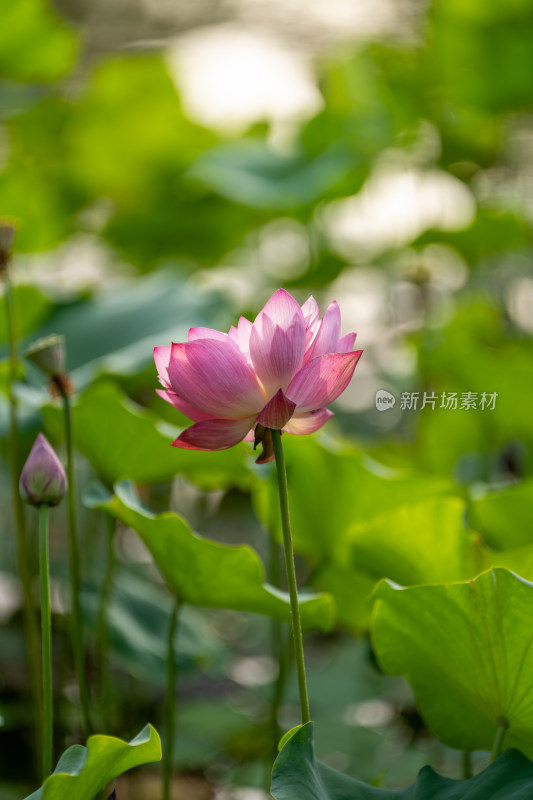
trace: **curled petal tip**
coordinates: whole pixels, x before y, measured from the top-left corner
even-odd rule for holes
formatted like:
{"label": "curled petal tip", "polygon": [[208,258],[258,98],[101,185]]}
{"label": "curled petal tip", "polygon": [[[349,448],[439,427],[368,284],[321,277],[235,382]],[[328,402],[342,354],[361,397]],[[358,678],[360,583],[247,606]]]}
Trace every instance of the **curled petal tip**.
{"label": "curled petal tip", "polygon": [[[256,441],[254,445],[254,450],[258,443],[262,443],[263,450],[260,456],[255,461],[256,464],[261,464],[273,461],[275,457],[272,438],[272,434],[270,429],[262,429],[262,431],[259,438],[256,437]],[[256,432],[259,427],[257,425]]]}

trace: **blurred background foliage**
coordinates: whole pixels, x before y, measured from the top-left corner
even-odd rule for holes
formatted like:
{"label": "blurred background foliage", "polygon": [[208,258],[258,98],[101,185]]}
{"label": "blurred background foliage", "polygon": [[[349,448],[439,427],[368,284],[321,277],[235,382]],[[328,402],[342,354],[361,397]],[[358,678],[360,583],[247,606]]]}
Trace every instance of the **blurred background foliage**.
{"label": "blurred background foliage", "polygon": [[[325,432],[315,438],[286,438],[300,581],[331,593],[338,604],[337,627],[329,634],[310,634],[311,693],[316,696],[317,748],[325,762],[365,779],[404,787],[424,762],[458,775],[459,757],[429,736],[403,682],[377,673],[366,638],[370,590],[383,575],[405,583],[463,579],[484,566],[528,564],[520,549],[532,547],[533,219],[533,8],[528,0],[403,0],[399,2],[207,0],[174,4],[163,0],[62,0],[53,7],[43,0],[0,0],[0,212],[18,221],[13,276],[18,329],[24,344],[53,331],[66,335],[69,370],[79,393],[75,409],[80,486],[132,478],[152,511],[177,510],[199,532],[220,542],[252,545],[268,561],[267,529],[278,530],[270,467],[254,467],[248,444],[220,454],[187,453],[168,446],[186,420],[157,397],[152,348],[185,337],[191,324],[227,328],[242,314],[253,315],[280,284],[303,302],[312,292],[322,307],[335,297],[342,307],[344,331],[356,330],[365,355]],[[269,747],[268,704],[276,669],[268,654],[269,621],[230,611],[187,610],[177,654],[182,704],[175,754],[189,791],[204,796],[256,798],[233,788],[264,786],[262,754]],[[147,721],[160,723],[164,681],[164,635],[172,602],[148,554],[130,530],[119,524],[114,537],[115,579],[109,600],[111,698],[104,731],[129,738]],[[7,514],[0,535],[0,784],[3,798],[20,798],[28,780],[31,716],[25,680],[14,539]],[[79,737],[65,616],[64,518],[56,512],[53,542],[59,728],[64,745]],[[94,508],[81,509],[89,660],[99,692],[94,653],[97,599],[108,551],[105,519]],[[26,450],[43,422],[55,445],[62,446],[57,413],[43,380],[29,364],[21,364],[16,395]],[[494,409],[442,409],[441,393],[498,393]],[[288,729],[297,719],[295,686],[289,686],[279,725]],[[395,407],[381,413],[374,400],[379,388],[395,394]],[[418,410],[401,409],[401,392],[420,392]],[[2,501],[8,507],[7,464],[2,460]],[[4,307],[0,311],[0,346],[7,355]],[[0,424],[5,443],[8,414],[3,394]],[[436,407],[420,408],[424,392],[437,396]],[[6,387],[6,361],[0,365],[0,387]]]}

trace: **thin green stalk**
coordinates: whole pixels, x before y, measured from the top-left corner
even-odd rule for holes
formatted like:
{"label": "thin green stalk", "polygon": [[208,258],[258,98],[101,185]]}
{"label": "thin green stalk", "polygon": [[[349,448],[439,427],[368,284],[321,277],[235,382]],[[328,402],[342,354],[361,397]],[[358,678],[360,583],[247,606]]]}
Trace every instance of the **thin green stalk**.
{"label": "thin green stalk", "polygon": [[490,757],[490,763],[494,762],[500,755],[502,751],[503,743],[507,730],[509,726],[507,720],[503,717],[498,718],[498,725],[494,742]]}
{"label": "thin green stalk", "polygon": [[470,779],[473,775],[471,756],[471,751],[463,751],[462,756],[462,775],[463,779]]}
{"label": "thin green stalk", "polygon": [[180,601],[176,599],[171,617],[168,636],[167,667],[167,682],[165,714],[165,745],[162,768],[163,774],[163,791],[162,796],[163,800],[170,800],[171,792],[171,782],[173,767],[173,746],[175,730],[176,687],[175,642],[180,605]]}
{"label": "thin green stalk", "polygon": [[69,394],[63,390],[62,394],[64,410],[64,418],[67,454],[68,504],[68,520],[69,566],[71,597],[71,635],[75,666],[78,680],[83,727],[85,738],[89,736],[92,731],[89,694],[85,665],[83,629],[80,600],[80,562],[77,532],[76,497],[73,455],[72,415]]}
{"label": "thin green stalk", "polygon": [[9,433],[8,440],[12,501],[17,541],[17,551],[18,567],[23,593],[23,615],[28,672],[33,703],[36,712],[36,753],[41,751],[41,730],[42,712],[41,679],[39,665],[39,633],[37,617],[34,604],[31,582],[32,571],[27,536],[24,510],[18,486],[21,467],[19,455],[19,440],[15,397],[13,387],[17,375],[18,349],[11,283],[8,275],[4,274],[5,295],[9,342],[9,374],[8,389],[9,411]]}
{"label": "thin green stalk", "polygon": [[101,586],[97,633],[97,647],[99,671],[101,712],[100,714],[103,730],[108,730],[107,717],[108,719],[110,696],[107,663],[108,646],[109,640],[107,624],[107,611],[109,598],[112,586],[115,563],[114,540],[115,520],[106,514],[107,531],[107,559],[105,575]]}
{"label": "thin green stalk", "polygon": [[290,525],[286,468],[281,440],[281,432],[277,430],[271,431],[276,464],[283,535],[284,549],[291,608],[293,639],[299,691],[302,725],[310,721],[310,712],[307,688],[301,624],[299,608],[296,577]]}
{"label": "thin green stalk", "polygon": [[43,780],[51,774],[52,768],[53,726],[53,700],[51,650],[51,619],[49,573],[48,517],[49,508],[48,504],[42,504],[39,509],[39,551],[40,573],[41,603],[42,658],[43,702],[44,715],[43,732]]}
{"label": "thin green stalk", "polygon": [[[276,758],[278,744],[281,734],[278,718],[280,706],[282,702],[284,693],[286,672],[283,656],[283,634],[282,625],[279,620],[271,619],[270,641],[271,657],[278,665],[278,673],[274,685],[270,703],[270,722],[272,754],[274,759],[268,761],[268,789],[270,785],[270,772],[272,761]],[[277,581],[274,577],[279,570],[273,567],[272,561],[277,559],[277,551],[274,538],[271,534],[270,573],[270,581],[274,586],[279,587],[279,575]]]}
{"label": "thin green stalk", "polygon": [[[278,620],[271,618],[270,643],[271,657],[278,665],[278,673],[274,684],[270,702],[270,715],[269,722],[271,741],[271,757],[267,759],[266,766],[265,785],[268,792],[270,788],[272,764],[278,754],[278,745],[281,735],[281,731],[278,720],[280,707],[283,701],[288,670],[282,623]],[[269,529],[269,552],[268,575],[270,584],[280,589],[281,582],[280,569],[280,561],[278,555],[278,546],[272,531]]]}
{"label": "thin green stalk", "polygon": [[265,788],[268,793],[270,790],[272,769],[272,765],[278,754],[278,748],[282,733],[278,720],[279,716],[279,710],[282,704],[291,667],[293,650],[292,641],[292,636],[288,635],[284,640],[280,624],[278,623],[280,637],[279,642],[279,649],[277,657],[278,663],[278,674],[275,681],[271,698],[270,713],[271,747],[271,754],[267,763],[267,767],[265,777]]}

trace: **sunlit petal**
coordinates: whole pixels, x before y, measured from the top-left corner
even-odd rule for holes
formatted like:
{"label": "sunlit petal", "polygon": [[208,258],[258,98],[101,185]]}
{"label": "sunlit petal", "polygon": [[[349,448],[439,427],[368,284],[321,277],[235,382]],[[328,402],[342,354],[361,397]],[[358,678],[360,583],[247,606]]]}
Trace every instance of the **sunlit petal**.
{"label": "sunlit petal", "polygon": [[172,444],[176,447],[184,449],[213,451],[227,449],[242,441],[255,423],[254,416],[242,419],[214,419],[198,422],[184,431]]}
{"label": "sunlit petal", "polygon": [[253,325],[250,338],[250,354],[258,377],[264,386],[268,398],[272,397],[280,388],[284,391],[302,364],[305,348],[305,324],[302,310],[294,298],[286,290],[280,289],[271,297],[257,317]]}
{"label": "sunlit petal", "polygon": [[158,376],[160,381],[163,386],[168,387],[170,386],[168,371],[171,351],[171,345],[167,346],[161,346],[155,347],[153,352],[155,364],[158,371]]}
{"label": "sunlit petal", "polygon": [[214,415],[206,413],[188,403],[181,397],[171,390],[156,390],[156,393],[164,400],[173,406],[190,419],[196,422],[214,418]]}
{"label": "sunlit petal", "polygon": [[340,353],[345,353],[352,352],[356,337],[357,334],[355,332],[351,332],[342,337],[338,342],[335,348],[335,352]]}
{"label": "sunlit petal", "polygon": [[351,379],[356,365],[363,351],[354,351],[356,352],[343,354],[337,353],[324,355],[311,361],[302,368],[291,382],[286,393],[288,397],[296,403],[298,412],[311,411],[324,407],[336,399],[346,388]]}
{"label": "sunlit petal", "polygon": [[228,334],[206,327],[193,327],[189,329],[188,336],[188,341],[190,342],[205,339],[216,339],[222,341],[228,340]]}
{"label": "sunlit petal", "polygon": [[339,340],[341,327],[341,316],[338,304],[334,301],[328,306],[319,329],[311,345],[306,352],[304,361],[306,362],[323,355],[330,353],[336,352],[336,346]]}
{"label": "sunlit petal", "polygon": [[304,413],[295,413],[282,430],[290,434],[304,435],[313,433],[322,427],[334,414],[328,409],[322,408],[315,411]]}
{"label": "sunlit petal", "polygon": [[260,411],[266,401],[253,371],[232,340],[222,341],[212,339],[201,339],[182,344],[173,344],[169,368],[169,377],[172,390],[192,406],[217,417],[243,417]]}

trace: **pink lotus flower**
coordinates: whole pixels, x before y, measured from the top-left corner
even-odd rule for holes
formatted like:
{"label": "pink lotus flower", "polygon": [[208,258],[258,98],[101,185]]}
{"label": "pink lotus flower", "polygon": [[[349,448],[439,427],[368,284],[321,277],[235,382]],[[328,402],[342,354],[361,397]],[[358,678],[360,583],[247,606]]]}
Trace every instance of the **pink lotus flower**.
{"label": "pink lotus flower", "polygon": [[[334,414],[325,407],[339,396],[348,386],[362,351],[353,351],[356,333],[340,336],[340,311],[336,302],[330,303],[322,320],[315,300],[311,296],[302,306],[285,290],[279,288],[252,322],[241,316],[237,328],[232,326],[227,334],[207,328],[190,328],[187,342],[154,348],[154,357],[163,390],[157,390],[159,395],[195,422],[172,443],[176,447],[198,450],[223,450],[243,441],[262,441],[265,429],[279,429],[297,435],[314,433]],[[273,455],[269,450],[258,461],[272,460]]]}

